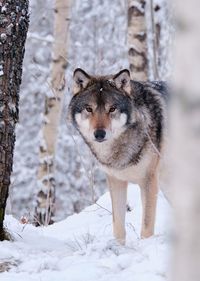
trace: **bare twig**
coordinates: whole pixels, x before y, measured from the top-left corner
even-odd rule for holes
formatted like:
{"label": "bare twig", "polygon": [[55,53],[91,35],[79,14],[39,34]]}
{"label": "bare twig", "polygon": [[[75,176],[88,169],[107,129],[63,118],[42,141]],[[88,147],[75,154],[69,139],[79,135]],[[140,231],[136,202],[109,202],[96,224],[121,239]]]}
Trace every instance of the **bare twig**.
{"label": "bare twig", "polygon": [[156,153],[160,158],[162,157],[160,152],[159,151],[156,147],[151,138],[148,132],[146,130],[146,134],[150,143],[152,146],[152,147]]}
{"label": "bare twig", "polygon": [[101,208],[107,211],[108,212],[110,213],[108,214],[112,214],[112,212],[111,212],[106,208],[96,202],[95,204]]}

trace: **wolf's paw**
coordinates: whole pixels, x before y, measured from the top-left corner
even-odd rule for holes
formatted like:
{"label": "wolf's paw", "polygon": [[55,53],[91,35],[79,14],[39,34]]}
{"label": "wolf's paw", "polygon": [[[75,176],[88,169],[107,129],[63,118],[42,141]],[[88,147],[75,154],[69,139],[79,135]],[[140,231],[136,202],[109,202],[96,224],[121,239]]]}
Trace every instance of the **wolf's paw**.
{"label": "wolf's paw", "polygon": [[118,256],[121,252],[125,245],[125,241],[124,239],[123,244],[121,243],[122,241],[119,241],[115,239],[110,240],[108,241],[106,246],[106,250],[110,250],[111,251],[116,255]]}

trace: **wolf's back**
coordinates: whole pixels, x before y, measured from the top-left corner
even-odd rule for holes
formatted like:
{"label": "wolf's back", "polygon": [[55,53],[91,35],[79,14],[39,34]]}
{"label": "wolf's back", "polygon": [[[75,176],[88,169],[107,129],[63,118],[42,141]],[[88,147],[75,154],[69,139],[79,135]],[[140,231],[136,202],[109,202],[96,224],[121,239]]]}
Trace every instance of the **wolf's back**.
{"label": "wolf's back", "polygon": [[138,97],[141,95],[145,96],[145,94],[153,92],[152,90],[156,91],[159,96],[164,100],[167,105],[168,102],[170,97],[169,92],[169,86],[166,82],[162,81],[149,81],[145,82],[141,81],[137,81],[131,80],[131,85],[133,90],[133,94],[135,92]]}
{"label": "wolf's back", "polygon": [[152,81],[154,82],[149,82],[149,83],[153,89],[157,90],[163,97],[167,102],[169,99],[169,87],[167,83],[163,81]]}

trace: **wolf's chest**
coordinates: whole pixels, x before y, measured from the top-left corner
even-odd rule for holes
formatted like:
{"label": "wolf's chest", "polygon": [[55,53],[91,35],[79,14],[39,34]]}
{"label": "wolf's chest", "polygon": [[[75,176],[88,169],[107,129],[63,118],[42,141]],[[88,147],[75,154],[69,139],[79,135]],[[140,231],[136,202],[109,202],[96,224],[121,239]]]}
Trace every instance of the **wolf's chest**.
{"label": "wolf's chest", "polygon": [[143,179],[144,179],[149,168],[151,164],[152,158],[152,157],[151,153],[146,153],[142,158],[138,164],[136,165],[129,166],[123,169],[116,169],[108,167],[105,165],[101,165],[102,170],[108,174],[108,175],[112,176],[121,180],[130,182],[140,184]]}

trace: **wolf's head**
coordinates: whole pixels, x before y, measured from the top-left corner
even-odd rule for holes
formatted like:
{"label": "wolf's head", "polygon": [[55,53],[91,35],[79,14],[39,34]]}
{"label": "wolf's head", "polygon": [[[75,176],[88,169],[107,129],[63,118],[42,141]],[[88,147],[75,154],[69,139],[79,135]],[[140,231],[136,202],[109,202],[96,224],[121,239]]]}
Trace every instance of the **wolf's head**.
{"label": "wolf's head", "polygon": [[128,124],[132,121],[133,116],[131,112],[131,94],[130,75],[129,71],[125,69],[114,75],[106,76],[91,76],[81,69],[77,68],[74,72],[73,98],[72,99],[69,106],[69,114],[75,127],[76,127],[87,141],[92,142],[101,143],[117,137],[126,129]]}

